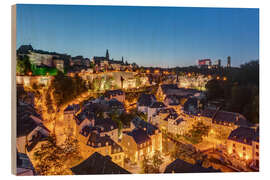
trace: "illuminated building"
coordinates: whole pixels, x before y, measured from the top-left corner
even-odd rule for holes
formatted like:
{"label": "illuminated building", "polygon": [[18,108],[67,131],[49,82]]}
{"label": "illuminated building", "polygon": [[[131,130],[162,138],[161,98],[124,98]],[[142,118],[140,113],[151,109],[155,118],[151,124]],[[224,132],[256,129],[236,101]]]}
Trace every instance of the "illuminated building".
{"label": "illuminated building", "polygon": [[136,118],[132,120],[131,125],[131,130],[123,133],[123,138],[122,136],[121,144],[124,150],[125,154],[125,156],[131,160],[131,161],[136,162],[143,160],[143,156],[153,155],[155,151],[162,151],[162,134],[160,130],[155,126],[149,123],[144,121],[139,118]]}
{"label": "illuminated building", "polygon": [[110,159],[110,157],[102,155],[101,153],[96,152],[90,156],[85,160],[79,164],[71,168],[71,172],[72,171],[74,175],[84,175],[95,174],[93,175],[100,174],[131,174],[123,168],[113,162],[112,163],[112,159]]}
{"label": "illuminated building", "polygon": [[40,116],[32,106],[23,103],[18,105],[17,108],[17,124],[20,125],[17,129],[16,138],[16,148],[19,153],[23,153],[25,154],[28,152],[32,151],[33,148],[41,141],[42,141],[48,137],[50,132],[47,128],[43,125],[41,116]]}
{"label": "illuminated building", "polygon": [[212,64],[211,61],[211,59],[201,59],[199,60],[198,61],[198,65],[200,68],[205,67],[210,68]]}
{"label": "illuminated building", "polygon": [[226,140],[232,131],[239,127],[246,126],[247,126],[247,122],[246,118],[242,115],[238,113],[229,112],[225,111],[220,111],[218,108],[217,110],[211,109],[205,109],[198,118],[199,120],[203,121],[204,124],[210,126],[214,133],[210,134],[208,140],[211,141],[216,144],[216,143],[220,143],[225,144]]}
{"label": "illuminated building", "polygon": [[105,98],[108,100],[113,99],[113,98],[118,100],[119,101],[123,103],[125,102],[125,93],[121,90],[109,90],[105,92]]}
{"label": "illuminated building", "polygon": [[227,67],[230,68],[231,66],[231,57],[229,55],[227,58]]}
{"label": "illuminated building", "polygon": [[146,114],[148,112],[148,108],[155,102],[156,102],[156,97],[154,95],[150,94],[141,94],[137,102],[137,108],[139,112],[142,112]]}
{"label": "illuminated building", "polygon": [[256,144],[254,144],[255,145],[255,149],[254,150],[253,144],[254,138],[256,137],[256,129],[252,128],[244,127],[238,127],[238,128],[232,131],[229,136],[226,143],[227,147],[227,151],[230,156],[232,157],[236,157],[243,161],[244,164],[248,164],[253,161],[254,157],[253,158],[254,151],[256,154]]}

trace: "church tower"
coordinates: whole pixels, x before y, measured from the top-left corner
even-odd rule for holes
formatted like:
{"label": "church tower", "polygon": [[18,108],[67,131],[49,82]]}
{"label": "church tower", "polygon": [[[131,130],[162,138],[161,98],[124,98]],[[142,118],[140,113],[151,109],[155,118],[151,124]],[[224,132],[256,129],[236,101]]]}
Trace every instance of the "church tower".
{"label": "church tower", "polygon": [[106,53],[106,59],[109,60],[109,53],[107,48]]}

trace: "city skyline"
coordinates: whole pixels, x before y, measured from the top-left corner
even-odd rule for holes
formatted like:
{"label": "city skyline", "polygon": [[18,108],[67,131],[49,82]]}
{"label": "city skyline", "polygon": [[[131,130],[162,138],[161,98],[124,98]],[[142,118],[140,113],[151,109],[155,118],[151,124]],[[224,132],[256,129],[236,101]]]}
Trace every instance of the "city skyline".
{"label": "city skyline", "polygon": [[222,59],[222,65],[225,65],[227,56],[232,56],[232,66],[237,66],[251,60],[259,59],[259,9],[221,8],[152,7],[95,6],[70,6],[58,5],[54,6],[46,5],[17,5],[17,49],[20,45],[27,44],[31,44],[35,49],[39,49],[64,53],[74,56],[80,55],[90,58],[94,56],[104,56],[106,49],[109,49],[110,56],[115,59],[121,59],[122,55],[129,63],[135,62],[140,65],[147,66],[159,66],[163,67],[186,66],[195,65],[198,59],[210,58],[213,62],[218,59]]}

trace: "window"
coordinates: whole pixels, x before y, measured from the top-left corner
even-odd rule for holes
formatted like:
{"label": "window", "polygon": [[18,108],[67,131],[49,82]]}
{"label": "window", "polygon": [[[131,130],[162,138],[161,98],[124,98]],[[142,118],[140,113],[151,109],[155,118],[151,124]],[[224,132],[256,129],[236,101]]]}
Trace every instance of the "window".
{"label": "window", "polygon": [[233,147],[235,147],[235,144],[233,144]]}
{"label": "window", "polygon": [[233,153],[236,153],[235,149],[233,149]]}
{"label": "window", "polygon": [[243,148],[244,152],[246,149],[246,147],[244,145]]}
{"label": "window", "polygon": [[259,145],[256,145],[256,149],[259,149]]}
{"label": "window", "polygon": [[259,157],[259,152],[256,152],[256,156]]}

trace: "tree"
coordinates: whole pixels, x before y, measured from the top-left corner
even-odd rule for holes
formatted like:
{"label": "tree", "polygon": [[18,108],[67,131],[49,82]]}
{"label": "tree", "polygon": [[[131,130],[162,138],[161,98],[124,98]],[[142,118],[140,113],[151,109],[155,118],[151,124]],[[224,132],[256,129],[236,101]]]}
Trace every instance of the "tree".
{"label": "tree", "polygon": [[64,146],[59,148],[56,144],[56,140],[55,136],[50,136],[39,148],[35,149],[33,156],[35,169],[39,175],[71,175],[71,171],[70,171],[68,166],[68,162],[72,164],[71,162],[76,163],[80,160],[81,160],[81,156],[80,154],[77,140],[73,139],[67,139]]}
{"label": "tree", "polygon": [[29,60],[29,57],[27,56],[22,56],[24,57],[18,56],[17,57],[16,72],[17,74],[24,75],[30,73],[28,72],[32,72],[31,68],[31,64]]}
{"label": "tree", "polygon": [[163,162],[163,159],[160,152],[159,151],[155,151],[154,155],[152,157],[146,156],[143,157],[143,160],[141,165],[142,169],[142,172],[145,173],[160,173],[159,168],[160,170],[160,166]]}
{"label": "tree", "polygon": [[200,143],[203,139],[203,137],[208,136],[208,135],[210,128],[210,127],[206,125],[202,122],[200,122],[202,121],[198,122],[194,125],[192,127],[184,137],[188,140],[194,144]]}
{"label": "tree", "polygon": [[207,98],[210,100],[219,98],[223,98],[224,96],[224,91],[222,87],[220,82],[218,80],[214,79],[213,79],[209,81],[208,81],[206,85]]}
{"label": "tree", "polygon": [[143,167],[141,167],[142,169],[142,173],[151,173],[152,171],[151,162],[148,156],[144,156],[143,159],[141,166]]}
{"label": "tree", "polygon": [[163,159],[161,155],[160,151],[155,151],[155,152],[152,158],[152,161],[154,173],[159,173],[159,169],[161,164],[163,163]]}

